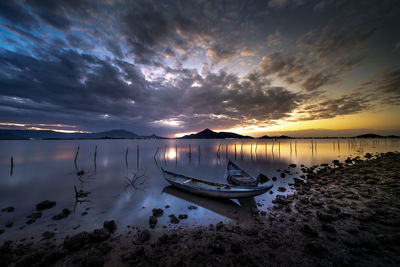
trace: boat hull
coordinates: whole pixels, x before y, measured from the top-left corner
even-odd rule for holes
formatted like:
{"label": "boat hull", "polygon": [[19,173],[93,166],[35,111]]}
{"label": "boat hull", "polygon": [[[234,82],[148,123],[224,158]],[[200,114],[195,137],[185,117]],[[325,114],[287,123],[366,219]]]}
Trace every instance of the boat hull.
{"label": "boat hull", "polygon": [[255,187],[258,185],[258,181],[253,177],[229,160],[227,167],[227,173],[228,171],[227,179],[228,183],[230,183],[236,185],[244,186]]}
{"label": "boat hull", "polygon": [[229,199],[234,198],[247,198],[252,197],[263,194],[268,191],[272,188],[272,186],[256,187],[249,187],[239,186],[227,184],[220,184],[198,179],[176,174],[163,170],[163,174],[165,179],[172,185],[180,189],[190,193],[208,197],[217,198],[225,198]]}

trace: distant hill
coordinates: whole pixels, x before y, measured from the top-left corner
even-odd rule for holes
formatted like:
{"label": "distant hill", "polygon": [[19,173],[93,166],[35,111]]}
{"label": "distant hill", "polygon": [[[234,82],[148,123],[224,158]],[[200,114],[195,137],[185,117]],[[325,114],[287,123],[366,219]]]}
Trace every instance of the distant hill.
{"label": "distant hill", "polygon": [[0,130],[0,140],[16,140],[39,139],[137,139],[160,139],[164,138],[155,135],[147,136],[140,136],[135,133],[129,131],[123,130],[115,130],[93,133],[67,133],[57,132],[49,130]]}
{"label": "distant hill", "polygon": [[285,136],[287,135],[275,136],[269,136],[266,135],[261,137],[257,138],[259,139],[289,139],[293,137]]}
{"label": "distant hill", "polygon": [[383,138],[385,137],[380,135],[374,134],[362,134],[364,135],[359,135],[355,137],[357,138]]}
{"label": "distant hill", "polygon": [[245,138],[252,139],[253,137],[248,136],[244,136],[239,134],[228,132],[215,132],[207,128],[207,129],[204,130],[195,134],[186,135],[180,138],[183,139],[220,139],[239,138]]}

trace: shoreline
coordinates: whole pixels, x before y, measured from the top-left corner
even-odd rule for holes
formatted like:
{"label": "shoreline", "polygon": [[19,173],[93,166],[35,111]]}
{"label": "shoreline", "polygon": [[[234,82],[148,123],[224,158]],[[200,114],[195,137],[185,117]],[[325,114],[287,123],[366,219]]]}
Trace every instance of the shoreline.
{"label": "shoreline", "polygon": [[294,178],[295,193],[285,197],[278,195],[274,201],[274,206],[267,213],[261,212],[253,215],[253,222],[246,227],[232,223],[212,225],[190,229],[176,230],[166,229],[166,233],[157,236],[151,229],[130,228],[127,232],[119,235],[114,233],[115,228],[111,222],[106,223],[103,228],[66,237],[62,243],[53,243],[51,232],[43,233],[43,239],[37,243],[7,241],[0,245],[0,266],[76,266],[155,265],[169,266],[174,265],[240,265],[263,266],[293,265],[310,266],[320,265],[327,266],[387,266],[400,264],[400,164],[400,153],[389,152],[364,160],[356,160],[354,164],[346,164],[336,163],[334,167],[326,166],[303,168],[304,179]]}

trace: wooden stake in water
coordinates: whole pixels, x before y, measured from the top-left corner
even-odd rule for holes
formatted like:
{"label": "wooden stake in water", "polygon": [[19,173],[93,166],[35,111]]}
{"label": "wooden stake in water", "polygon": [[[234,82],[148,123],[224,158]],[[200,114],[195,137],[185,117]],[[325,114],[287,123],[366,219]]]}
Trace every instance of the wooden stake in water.
{"label": "wooden stake in water", "polygon": [[128,169],[128,147],[126,148],[125,159],[126,166]]}
{"label": "wooden stake in water", "polygon": [[78,169],[77,166],[77,158],[79,153],[80,147],[78,146],[74,161],[74,162],[76,169]]}
{"label": "wooden stake in water", "polygon": [[95,173],[96,175],[97,165],[97,145],[95,146],[94,159],[94,165]]}
{"label": "wooden stake in water", "polygon": [[11,157],[10,162],[11,163],[10,170],[10,176],[12,176],[13,172],[13,164],[14,166],[13,161],[13,157]]}
{"label": "wooden stake in water", "polygon": [[236,143],[235,146],[234,151],[235,159],[236,161],[236,151],[237,153]]}
{"label": "wooden stake in water", "polygon": [[137,172],[139,169],[139,152],[140,154],[139,148],[139,144],[137,144]]}

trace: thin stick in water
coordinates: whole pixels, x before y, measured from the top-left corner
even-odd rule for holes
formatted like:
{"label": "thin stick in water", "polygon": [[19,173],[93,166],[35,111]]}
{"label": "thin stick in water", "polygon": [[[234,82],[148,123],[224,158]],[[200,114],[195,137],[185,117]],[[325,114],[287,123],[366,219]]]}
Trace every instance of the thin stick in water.
{"label": "thin stick in water", "polygon": [[77,170],[77,158],[79,153],[80,147],[78,146],[74,161],[74,163]]}
{"label": "thin stick in water", "polygon": [[13,164],[14,166],[13,161],[13,157],[11,157],[11,165],[10,172],[10,176],[12,176],[13,172]]}

